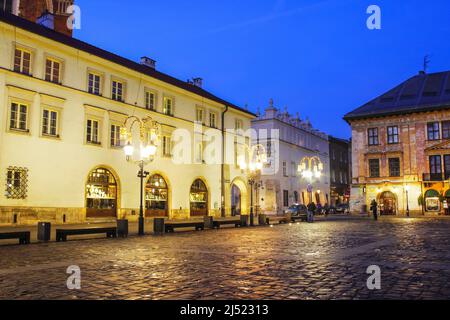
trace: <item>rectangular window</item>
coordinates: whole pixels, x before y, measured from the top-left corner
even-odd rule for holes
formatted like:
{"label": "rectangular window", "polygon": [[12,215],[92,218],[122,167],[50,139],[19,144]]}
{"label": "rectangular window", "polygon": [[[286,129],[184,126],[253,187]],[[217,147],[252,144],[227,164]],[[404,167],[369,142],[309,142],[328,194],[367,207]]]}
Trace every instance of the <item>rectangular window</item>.
{"label": "rectangular window", "polygon": [[289,194],[288,190],[283,190],[283,203],[284,207],[289,207]]}
{"label": "rectangular window", "polygon": [[122,146],[121,137],[121,126],[117,125],[111,125],[110,139],[111,147],[116,148],[120,147]]}
{"label": "rectangular window", "polygon": [[48,59],[47,58],[46,63],[45,80],[50,82],[59,83],[60,83],[60,77],[61,63],[52,59]]}
{"label": "rectangular window", "polygon": [[399,142],[399,127],[397,126],[391,126],[387,128],[387,132],[388,136],[387,135],[388,140],[388,144],[398,144]]}
{"label": "rectangular window", "polygon": [[145,94],[145,103],[146,109],[154,111],[156,110],[156,95],[154,92],[150,91],[146,91]]}
{"label": "rectangular window", "polygon": [[171,157],[172,153],[171,144],[171,137],[169,136],[163,136],[162,143],[162,148],[163,156],[166,157]]}
{"label": "rectangular window", "polygon": [[243,130],[243,124],[242,120],[238,119],[236,119],[235,125],[235,129],[238,130]]}
{"label": "rectangular window", "polygon": [[297,167],[295,162],[291,162],[291,173],[292,177],[296,177],[297,175]]}
{"label": "rectangular window", "polygon": [[124,101],[124,94],[123,96],[124,90],[124,86],[123,82],[122,82],[114,80],[112,82],[112,99],[118,101]]}
{"label": "rectangular window", "polygon": [[100,90],[101,76],[97,74],[91,73],[89,73],[88,82],[88,92],[92,94],[100,95]]}
{"label": "rectangular window", "polygon": [[450,121],[446,121],[442,122],[442,138],[445,139],[450,139]]}
{"label": "rectangular window", "polygon": [[165,97],[164,100],[164,104],[163,113],[167,115],[173,116],[173,99],[171,98]]}
{"label": "rectangular window", "polygon": [[6,184],[6,192],[5,196],[9,199],[26,199],[27,197],[28,169],[24,168],[14,167],[10,167],[7,169]]}
{"label": "rectangular window", "polygon": [[370,159],[369,162],[369,174],[371,178],[376,178],[380,177],[380,160],[378,159]]}
{"label": "rectangular window", "polygon": [[428,140],[432,141],[435,140],[439,140],[440,138],[440,127],[439,122],[435,122],[431,123],[428,123],[427,126]]}
{"label": "rectangular window", "polygon": [[216,114],[215,113],[211,113],[209,114],[210,122],[210,127],[213,128],[217,128],[216,118],[217,118]]}
{"label": "rectangular window", "polygon": [[24,50],[16,48],[15,50],[14,65],[14,71],[29,75],[30,73],[31,75],[31,52]]}
{"label": "rectangular window", "polygon": [[18,103],[13,102],[11,105],[10,114],[10,129],[13,130],[27,131],[28,106],[24,104]]}
{"label": "rectangular window", "polygon": [[444,158],[444,166],[445,180],[449,180],[450,178],[450,155],[445,155]]}
{"label": "rectangular window", "polygon": [[368,142],[369,146],[379,145],[378,130],[378,128],[371,128],[369,129],[368,130]]}
{"label": "rectangular window", "polygon": [[86,138],[87,143],[91,144],[95,144],[100,145],[99,136],[99,121],[95,120],[88,119],[87,121],[87,125]]}
{"label": "rectangular window", "polygon": [[196,122],[203,124],[204,124],[204,110],[199,108],[199,109],[196,110]]}
{"label": "rectangular window", "polygon": [[436,155],[434,156],[430,156],[430,171],[431,175],[441,175],[442,173],[442,166],[441,157],[440,155]]}
{"label": "rectangular window", "polygon": [[283,162],[283,176],[286,177],[288,176],[287,171],[287,162]]}
{"label": "rectangular window", "polygon": [[48,109],[44,109],[43,111],[42,118],[42,135],[44,136],[48,136],[57,137],[58,135],[58,112],[53,110]]}
{"label": "rectangular window", "polygon": [[398,158],[391,158],[387,161],[389,161],[389,169],[390,177],[400,177],[400,159]]}

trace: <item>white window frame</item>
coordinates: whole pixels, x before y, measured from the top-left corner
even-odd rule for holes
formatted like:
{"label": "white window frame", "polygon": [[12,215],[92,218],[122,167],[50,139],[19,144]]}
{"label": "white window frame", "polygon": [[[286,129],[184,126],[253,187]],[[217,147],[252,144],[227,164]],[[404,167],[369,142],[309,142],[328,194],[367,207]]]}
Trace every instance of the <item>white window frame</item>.
{"label": "white window frame", "polygon": [[[109,146],[114,149],[122,148],[124,145],[121,136],[121,130],[123,126],[119,123],[115,122],[111,122],[109,128]],[[115,144],[112,143],[113,135],[113,126],[115,131],[118,129],[118,132],[116,131],[114,137],[114,140]],[[117,140],[119,143],[119,145],[117,145]],[[118,141],[117,139],[118,137]]]}
{"label": "white window frame", "polygon": [[209,126],[212,128],[217,128],[218,126],[217,115],[218,114],[214,112],[210,112],[209,115],[209,123],[210,121]]}
{"label": "white window frame", "polygon": [[[33,70],[32,66],[33,60],[33,51],[16,45],[14,48],[13,61],[13,71],[28,75],[32,75],[32,70]],[[29,62],[29,68],[28,72],[24,72],[24,57],[25,53],[28,53],[30,57]],[[20,69],[16,70],[16,61],[15,63],[16,56],[16,51],[21,51],[20,58],[19,68]]]}
{"label": "white window frame", "polygon": [[[102,125],[102,121],[100,119],[93,117],[87,117],[85,121],[85,143],[89,145],[100,146],[102,145],[101,138]],[[92,140],[93,134],[93,126],[92,124],[97,121],[97,140],[95,141]],[[89,121],[91,121],[91,130],[90,131],[88,135],[88,132],[89,127],[88,125]],[[88,140],[88,139],[89,134],[91,138],[91,140]]]}
{"label": "white window frame", "polygon": [[[53,107],[47,106],[42,106],[41,111],[41,118],[40,135],[41,137],[52,138],[60,138],[60,126],[61,110]],[[54,135],[50,133],[51,124],[50,126],[51,118],[51,113],[56,113],[56,124],[55,129],[56,131]],[[44,114],[45,110],[49,112],[49,121],[47,129],[47,132],[44,132]]]}
{"label": "white window frame", "polygon": [[[29,127],[30,119],[29,120],[30,112],[30,103],[25,102],[23,101],[15,100],[11,100],[9,104],[8,113],[8,127],[7,125],[8,130],[12,132],[16,132],[29,133],[30,131]],[[20,122],[21,108],[22,106],[26,107],[25,120],[25,127],[24,129],[20,128]],[[17,105],[17,110],[15,113],[14,117],[15,127],[11,127],[12,115],[12,110],[13,104]]]}
{"label": "white window frame", "polygon": [[[111,83],[111,99],[115,101],[121,102],[125,102],[126,84],[126,82],[122,80],[116,78],[112,78]],[[119,86],[121,86],[121,93],[119,96]],[[114,91],[114,90],[116,90],[115,94]],[[116,88],[114,87],[117,86]]]}
{"label": "white window frame", "polygon": [[[100,96],[102,96],[103,86],[103,75],[100,73],[92,70],[88,70],[87,83],[87,91],[88,93]],[[96,89],[95,84],[98,82],[98,89],[98,93],[94,92],[96,91],[94,90],[91,91],[90,82],[90,76],[92,75],[95,77],[98,77],[98,81],[96,82],[94,77],[93,82],[93,89],[95,89]]]}
{"label": "white window frame", "polygon": [[[170,116],[174,116],[175,104],[175,100],[173,97],[165,96],[164,95],[163,104],[163,114]],[[167,103],[168,101],[172,101],[171,102],[170,112],[167,112]]]}
{"label": "white window frame", "polygon": [[[201,123],[203,126],[205,123],[205,109],[200,107],[197,107],[196,110],[196,115],[195,120],[197,123]],[[201,117],[199,117],[199,113],[201,113]]]}
{"label": "white window frame", "polygon": [[[58,84],[62,83],[62,61],[59,60],[54,58],[49,57],[45,57],[44,73],[44,77],[45,81],[46,81]],[[54,76],[54,66],[56,63],[59,64],[58,78],[57,81],[55,81]],[[51,66],[50,79],[47,79],[47,62],[49,61],[51,62]]]}
{"label": "white window frame", "polygon": [[[145,91],[145,108],[148,110],[152,111],[156,111],[157,109],[157,95],[156,91],[147,89]],[[151,107],[150,102],[151,101],[150,96],[153,95],[153,107]]]}
{"label": "white window frame", "polygon": [[165,157],[172,157],[172,141],[171,136],[167,135],[163,135],[162,140],[162,150],[161,148],[162,156]]}

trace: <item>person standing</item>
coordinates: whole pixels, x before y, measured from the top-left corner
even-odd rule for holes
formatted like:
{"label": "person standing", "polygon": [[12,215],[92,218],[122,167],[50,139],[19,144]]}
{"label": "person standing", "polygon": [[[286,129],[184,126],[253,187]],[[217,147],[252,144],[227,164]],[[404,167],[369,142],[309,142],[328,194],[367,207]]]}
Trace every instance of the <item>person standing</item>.
{"label": "person standing", "polygon": [[378,205],[376,201],[375,202],[375,198],[371,203],[371,207],[370,207],[373,214],[373,217],[376,222],[378,219]]}

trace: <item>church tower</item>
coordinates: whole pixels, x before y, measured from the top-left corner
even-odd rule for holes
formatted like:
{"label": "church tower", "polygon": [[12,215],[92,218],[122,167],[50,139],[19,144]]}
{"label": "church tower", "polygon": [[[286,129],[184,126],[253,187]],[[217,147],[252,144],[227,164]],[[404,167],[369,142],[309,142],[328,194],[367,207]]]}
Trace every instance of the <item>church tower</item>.
{"label": "church tower", "polygon": [[38,23],[72,37],[72,30],[67,27],[67,21],[70,16],[67,12],[68,7],[74,4],[74,0],[0,0],[0,4],[4,3],[3,7],[8,11],[30,21]]}

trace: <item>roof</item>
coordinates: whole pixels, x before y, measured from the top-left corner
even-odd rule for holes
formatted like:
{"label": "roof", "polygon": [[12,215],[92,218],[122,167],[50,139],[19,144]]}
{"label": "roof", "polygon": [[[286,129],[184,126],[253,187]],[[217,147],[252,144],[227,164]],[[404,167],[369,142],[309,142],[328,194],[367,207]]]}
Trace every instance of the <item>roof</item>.
{"label": "roof", "polygon": [[446,109],[450,109],[450,71],[434,73],[427,74],[422,72],[404,82],[380,96],[344,116],[344,120],[348,121],[355,120],[393,115],[412,114],[410,113],[433,111]]}
{"label": "roof", "polygon": [[89,44],[80,40],[68,36],[22,18],[0,10],[0,21],[12,25],[16,27],[38,35],[90,54],[120,65],[129,69],[154,78],[182,89],[219,103],[240,111],[252,116],[256,116],[255,114],[218,97],[203,89],[146,66]]}

